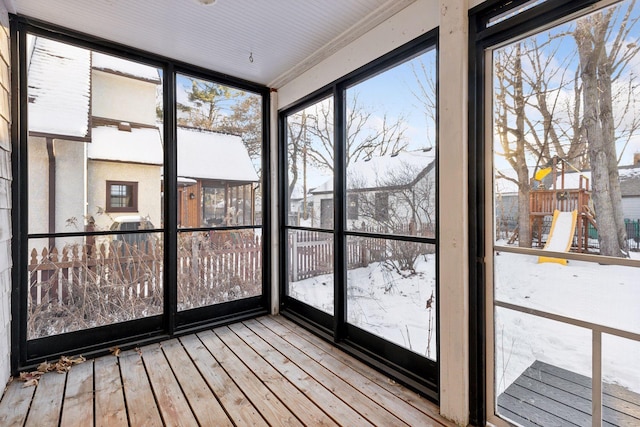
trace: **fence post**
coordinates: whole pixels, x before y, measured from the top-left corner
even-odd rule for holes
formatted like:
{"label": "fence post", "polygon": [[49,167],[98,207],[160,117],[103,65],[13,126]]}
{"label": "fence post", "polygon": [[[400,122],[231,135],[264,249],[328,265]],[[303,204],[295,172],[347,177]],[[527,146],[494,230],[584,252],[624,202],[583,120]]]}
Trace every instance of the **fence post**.
{"label": "fence post", "polygon": [[297,233],[292,234],[292,255],[291,259],[292,273],[292,282],[296,282],[298,279],[298,244]]}

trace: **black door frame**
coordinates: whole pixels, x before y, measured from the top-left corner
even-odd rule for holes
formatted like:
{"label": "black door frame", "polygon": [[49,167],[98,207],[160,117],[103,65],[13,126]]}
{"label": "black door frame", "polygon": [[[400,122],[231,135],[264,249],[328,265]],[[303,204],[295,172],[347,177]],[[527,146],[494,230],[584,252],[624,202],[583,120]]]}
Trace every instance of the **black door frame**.
{"label": "black door frame", "polygon": [[548,0],[529,9],[491,24],[490,20],[500,15],[505,15],[526,4],[530,0],[489,0],[469,10],[469,82],[468,151],[469,262],[469,380],[470,424],[475,425],[485,425],[489,408],[486,408],[486,396],[487,390],[486,373],[487,365],[493,360],[487,360],[486,337],[486,312],[493,309],[492,302],[486,300],[485,289],[487,281],[485,241],[490,237],[491,230],[486,229],[486,209],[485,202],[487,194],[485,159],[490,149],[485,138],[487,90],[485,82],[487,65],[485,53],[487,49],[583,9],[598,0]]}
{"label": "black door frame", "polygon": [[[436,402],[439,398],[439,379],[438,363],[425,358],[348,323],[346,308],[346,241],[348,236],[355,236],[434,244],[438,255],[438,228],[434,239],[418,237],[360,233],[346,230],[347,200],[345,193],[346,181],[344,142],[346,138],[346,89],[431,49],[438,50],[438,30],[435,29],[308,95],[291,106],[279,111],[279,192],[278,197],[280,209],[280,310],[283,315],[312,331],[352,355],[380,370]],[[309,228],[287,225],[287,213],[288,205],[287,192],[286,123],[287,117],[329,96],[333,96],[334,114],[334,230],[312,229],[334,234],[334,316],[288,296],[286,292],[287,282],[287,235],[289,230],[305,230]],[[436,174],[436,195],[438,186],[438,178]],[[436,283],[439,276],[436,268]]]}
{"label": "black door frame", "polygon": [[[270,169],[269,157],[270,115],[269,89],[262,85],[101,39],[65,28],[22,16],[10,15],[11,77],[12,96],[11,109],[13,124],[11,128],[12,148],[12,222],[13,236],[11,249],[13,261],[11,299],[11,370],[14,375],[43,361],[71,353],[92,357],[108,353],[110,347],[117,346],[123,349],[139,346],[203,329],[269,313],[271,297],[269,287],[271,272],[270,206],[271,190],[269,183]],[[115,233],[100,232],[58,233],[44,236],[28,234],[28,194],[27,155],[28,121],[26,37],[28,33],[139,62],[163,69],[164,135],[164,165],[165,169],[164,208],[165,228],[140,231],[162,233],[165,242],[164,265],[164,314],[27,341],[27,305],[28,285],[26,278],[28,261],[27,244],[29,238],[52,237],[97,236]],[[257,94],[262,97],[262,225],[215,228],[217,230],[262,229],[262,294],[258,296],[185,311],[177,312],[176,266],[177,252],[177,155],[176,142],[177,134],[175,73],[183,73]],[[208,227],[187,231],[209,231]]]}

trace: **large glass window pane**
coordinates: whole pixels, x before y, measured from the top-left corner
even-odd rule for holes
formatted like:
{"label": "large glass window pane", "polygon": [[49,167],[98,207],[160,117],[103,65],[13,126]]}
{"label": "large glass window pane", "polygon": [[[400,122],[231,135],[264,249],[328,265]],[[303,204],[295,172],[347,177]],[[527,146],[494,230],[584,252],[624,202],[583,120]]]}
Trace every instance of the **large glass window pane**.
{"label": "large glass window pane", "polygon": [[[636,242],[640,183],[640,141],[639,112],[635,101],[640,94],[635,81],[639,70],[640,8],[635,1],[621,1],[551,28],[504,45],[492,51],[493,131],[493,203],[495,227],[494,296],[497,305],[506,304],[566,317],[568,323],[547,327],[548,320],[526,320],[533,317],[511,310],[497,308],[495,329],[496,397],[501,415],[521,423],[523,414],[544,417],[552,399],[558,413],[579,410],[582,415],[566,420],[579,424],[591,424],[590,418],[579,418],[591,414],[591,361],[585,357],[598,348],[590,336],[606,326],[638,334],[640,318],[633,301],[637,301],[640,265]],[[502,398],[535,359],[559,370],[552,374],[586,386],[569,390],[555,385],[540,389],[532,400],[544,403],[534,408],[509,409],[500,406]],[[634,376],[635,359],[613,356],[614,350],[635,350],[637,342],[605,335],[603,341],[603,384],[622,384]],[[574,321],[589,322],[595,332],[587,329],[581,343],[575,342]],[[592,254],[588,262],[562,257],[568,252]],[[540,256],[523,255],[519,248],[540,248]],[[603,412],[605,420],[612,413],[605,392]],[[621,265],[599,256],[630,259]],[[509,374],[506,365],[519,366]],[[565,392],[575,393],[578,397],[568,398]],[[546,251],[561,252],[550,257]],[[547,424],[556,422],[539,418]]]}
{"label": "large glass window pane", "polygon": [[27,339],[33,339],[162,314],[163,306],[164,253],[161,233],[134,233],[109,236],[67,238],[64,247],[50,246],[47,239],[29,239],[30,253],[27,276],[29,287],[27,298]]}
{"label": "large glass window pane", "polygon": [[[27,340],[161,314],[163,309],[163,234],[139,231],[163,228],[162,195],[163,152],[162,129],[162,69],[34,35],[27,35],[28,65],[28,132],[26,165],[28,177],[28,233],[49,236],[44,238],[29,238]],[[106,233],[99,235],[86,235],[94,232]]]}
{"label": "large glass window pane", "polygon": [[347,304],[348,322],[369,332],[436,361],[436,338],[437,334],[436,313],[436,258],[435,245],[377,238],[347,237],[348,266],[347,279]]}
{"label": "large glass window pane", "polygon": [[245,229],[243,230],[214,230],[203,232],[178,232],[178,270],[177,274],[178,292],[178,310],[185,310],[261,295],[262,291],[262,244],[261,229]]}
{"label": "large glass window pane", "polygon": [[636,411],[630,411],[631,408],[640,408],[640,366],[637,362],[640,354],[640,342],[607,334],[602,334],[602,406],[603,424],[622,425],[637,425],[640,420],[640,414]]}
{"label": "large glass window pane", "polygon": [[313,231],[289,230],[287,246],[288,260],[288,275],[287,279],[288,285],[287,294],[292,297],[332,315],[334,314],[334,245],[333,234]]}
{"label": "large glass window pane", "polygon": [[347,113],[346,163],[348,208],[346,225],[348,230],[429,237],[435,237],[436,213],[436,124],[436,50],[430,50],[414,58],[353,86],[346,91]]}
{"label": "large glass window pane", "polygon": [[596,263],[571,260],[567,266],[552,262],[539,262],[539,257],[506,252],[501,252],[494,259],[494,281],[496,301],[504,302],[615,328],[640,333],[640,312],[637,308],[637,300],[640,290],[638,286],[638,268],[634,267],[600,265]]}
{"label": "large glass window pane", "polygon": [[177,145],[178,157],[178,227],[189,228],[252,225],[262,223],[261,203],[262,121],[262,97],[256,94],[190,76],[178,74],[176,78],[178,115]]}
{"label": "large glass window pane", "polygon": [[640,36],[640,5],[631,1],[625,1],[509,44],[493,51],[494,167],[496,238],[499,243],[516,244],[521,247],[546,248],[562,252],[569,250],[625,258],[637,244],[640,163],[637,154],[640,150],[637,99],[640,93],[635,81],[639,70],[638,57],[639,45],[635,42]]}
{"label": "large glass window pane", "polygon": [[591,331],[571,325],[499,307],[495,311],[495,378],[497,413],[504,417],[521,425],[591,425],[591,408],[590,389],[585,390],[586,396],[576,392],[576,383],[584,382],[589,383],[591,378]]}
{"label": "large glass window pane", "polygon": [[287,225],[327,229],[332,229],[334,225],[334,208],[333,189],[334,171],[333,98],[327,98],[287,117],[286,121],[287,145],[287,159],[288,171],[287,176],[288,208]]}

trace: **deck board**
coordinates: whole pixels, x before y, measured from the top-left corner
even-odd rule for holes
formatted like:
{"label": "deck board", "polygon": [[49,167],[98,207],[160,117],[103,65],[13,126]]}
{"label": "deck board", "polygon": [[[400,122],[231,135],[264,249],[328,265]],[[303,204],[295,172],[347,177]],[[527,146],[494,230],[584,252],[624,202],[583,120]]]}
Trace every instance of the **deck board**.
{"label": "deck board", "polygon": [[308,374],[314,377],[323,385],[330,390],[335,390],[336,395],[374,425],[389,425],[398,426],[407,424],[370,399],[363,391],[352,386],[344,379],[335,375],[316,360],[311,359],[300,349],[291,344],[262,323],[256,320],[245,322],[249,328],[259,335],[274,343],[279,351],[284,351],[293,363],[295,363]]}
{"label": "deck board", "polygon": [[234,352],[263,384],[271,390],[295,415],[304,425],[321,426],[338,426],[335,422],[290,382],[282,376],[258,354],[228,328],[220,328],[215,331],[218,336],[230,350]]}
{"label": "deck board", "polygon": [[211,353],[215,352],[215,357],[223,368],[243,391],[248,398],[270,425],[283,426],[302,426],[302,424],[292,412],[259,380],[235,355],[231,350],[227,348],[213,331],[205,331],[197,335],[209,350]]}
{"label": "deck board", "polygon": [[93,398],[94,384],[93,361],[89,360],[76,366],[68,372],[61,422],[61,425],[72,426],[79,426],[86,425],[87,420],[94,421],[94,396]]}
{"label": "deck board", "polygon": [[111,356],[105,356],[94,361],[94,382],[95,394],[94,398],[95,412],[95,425],[98,427],[119,427],[128,425],[128,420],[124,398],[124,394],[119,367],[119,362],[117,357]]}
{"label": "deck board", "polygon": [[119,358],[123,387],[129,421],[131,425],[162,425],[162,421],[141,356],[136,350],[130,350],[121,354]]}
{"label": "deck board", "polygon": [[34,393],[36,387],[24,387],[22,382],[12,381],[7,386],[0,404],[0,425],[13,426],[19,426],[24,425]]}
{"label": "deck board", "polygon": [[[539,361],[535,362],[523,372],[498,398],[499,413],[525,426],[535,426],[553,422],[562,425],[591,425],[591,378]],[[604,383],[602,401],[602,422],[604,426],[633,426],[640,425],[640,395],[617,385]],[[547,414],[554,414],[551,418]]]}
{"label": "deck board", "polygon": [[197,427],[198,423],[192,412],[188,402],[183,393],[177,380],[173,374],[172,368],[163,353],[158,344],[153,344],[142,348],[141,353],[147,372],[164,424],[168,426],[190,426]]}
{"label": "deck board", "polygon": [[257,409],[253,406],[241,390],[218,363],[213,356],[205,347],[196,335],[190,335],[180,339],[192,359],[196,365],[209,386],[221,402],[225,410],[236,424],[241,425],[247,425],[266,426],[268,425]]}
{"label": "deck board", "polygon": [[292,383],[320,408],[335,420],[344,425],[371,426],[371,424],[357,412],[314,378],[309,375],[270,344],[243,324],[230,325],[232,330],[248,344],[262,355],[267,362],[271,364],[281,375]]}
{"label": "deck board", "polygon": [[[314,335],[309,333],[304,329],[294,323],[287,320],[280,316],[274,316],[269,318],[277,321],[286,326],[289,330],[333,357],[378,385],[391,393],[398,398],[417,409],[422,413],[436,421],[436,424],[445,422],[445,425],[454,426],[454,423],[450,423],[445,420],[439,415],[438,408],[431,402],[425,398],[392,380],[383,374],[367,365],[351,357],[339,349],[320,338]],[[425,419],[421,419],[420,424],[425,423]]]}
{"label": "deck board", "polygon": [[214,425],[222,427],[232,427],[233,423],[230,420],[214,394],[200,375],[197,369],[180,343],[177,338],[163,343],[162,348],[168,361],[174,367],[174,372],[184,393],[185,394],[198,421],[201,426],[207,426]]}
{"label": "deck board", "polygon": [[[351,367],[352,363],[344,363],[309,342],[280,323],[270,318],[266,318],[260,321],[288,342],[301,349],[306,355],[345,380],[353,387],[364,392],[370,398],[382,406],[409,425],[421,425],[425,426],[436,425],[435,423],[429,424],[425,418],[425,414],[409,404],[367,377],[362,375]],[[391,381],[385,377],[386,382]]]}
{"label": "deck board", "polygon": [[450,426],[454,425],[439,416],[435,405],[392,381],[285,319],[274,317],[263,317],[178,338],[132,350],[91,360],[75,366],[66,374],[46,373],[37,386],[23,387],[23,383],[15,381],[9,383],[0,401],[0,425],[121,426],[193,426],[271,425],[350,426],[391,425]]}
{"label": "deck board", "polygon": [[66,373],[51,372],[49,375],[43,375],[40,379],[33,398],[30,411],[26,421],[25,426],[44,427],[50,426],[57,427],[59,423],[66,379]]}

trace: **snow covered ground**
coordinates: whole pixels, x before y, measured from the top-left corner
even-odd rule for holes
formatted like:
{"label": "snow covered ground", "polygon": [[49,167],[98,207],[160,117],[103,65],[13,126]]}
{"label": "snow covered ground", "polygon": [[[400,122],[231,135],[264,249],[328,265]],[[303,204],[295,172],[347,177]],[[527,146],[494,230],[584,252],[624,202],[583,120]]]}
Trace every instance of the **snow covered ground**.
{"label": "snow covered ground", "polygon": [[[495,259],[495,299],[556,314],[636,333],[640,333],[640,268],[612,266],[576,261],[571,261],[565,266],[555,263],[538,263],[537,257],[502,252]],[[592,336],[590,330],[545,319],[498,307],[496,311],[495,328],[496,350],[496,381],[499,394],[507,387],[536,359],[591,377],[592,360],[591,355]],[[640,342],[633,341],[604,334],[603,339],[603,381],[622,385],[640,394]],[[640,254],[631,252],[635,258],[640,259]]]}
{"label": "snow covered ground", "polygon": [[[537,257],[502,252],[495,259],[495,298],[499,300],[619,329],[640,333],[640,268],[608,266],[593,263],[570,261],[567,266],[554,263],[537,263]],[[436,356],[435,321],[434,311],[426,308],[431,293],[435,291],[435,255],[422,255],[416,263],[416,275],[404,276],[386,268],[383,263],[372,263],[367,267],[350,270],[348,274],[348,308],[349,322],[375,334],[435,360]],[[496,311],[495,333],[496,345],[496,383],[500,394],[536,359],[591,377],[591,354],[592,336],[589,330],[498,307]],[[606,382],[619,384],[640,394],[640,342],[603,335],[603,377]],[[290,284],[290,295],[330,313],[333,311],[333,275],[323,275]],[[640,260],[640,253],[634,252],[631,256]],[[430,334],[429,317],[432,321]]]}
{"label": "snow covered ground", "polygon": [[[347,301],[348,321],[365,330],[436,361],[435,284],[435,254],[419,255],[415,267],[416,273],[412,275],[401,275],[379,262],[372,263],[365,267],[348,270],[347,281]],[[289,295],[333,315],[333,275],[322,275],[289,284]],[[426,308],[432,295],[431,308]]]}

